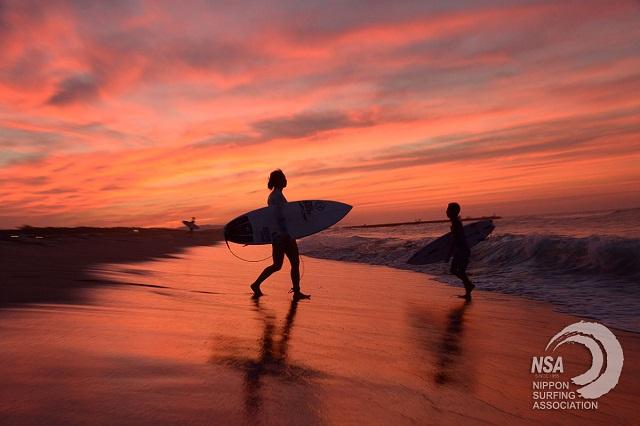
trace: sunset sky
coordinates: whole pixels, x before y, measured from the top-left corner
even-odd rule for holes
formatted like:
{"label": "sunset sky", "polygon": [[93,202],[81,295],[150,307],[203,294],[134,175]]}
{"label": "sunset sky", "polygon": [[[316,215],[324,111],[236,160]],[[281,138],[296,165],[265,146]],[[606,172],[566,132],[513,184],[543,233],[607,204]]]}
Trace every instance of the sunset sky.
{"label": "sunset sky", "polygon": [[264,206],[268,193],[266,183],[270,170],[281,167],[289,178],[288,199],[335,199],[355,206],[345,223],[440,218],[448,201],[459,201],[465,214],[520,214],[640,206],[640,1],[301,1],[123,1],[0,0],[0,228],[24,226],[175,226],[194,215],[200,223],[222,224],[243,212]]}

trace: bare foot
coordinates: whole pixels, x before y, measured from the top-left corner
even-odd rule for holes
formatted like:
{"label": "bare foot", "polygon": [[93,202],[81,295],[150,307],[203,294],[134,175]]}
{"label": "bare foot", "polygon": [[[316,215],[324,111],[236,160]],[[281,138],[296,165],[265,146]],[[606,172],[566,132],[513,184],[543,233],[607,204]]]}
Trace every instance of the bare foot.
{"label": "bare foot", "polygon": [[310,295],[302,293],[303,292],[298,291],[294,291],[293,294],[293,298],[296,300],[306,299],[310,299],[311,297]]}
{"label": "bare foot", "polygon": [[250,286],[250,287],[254,294],[254,297],[259,297],[263,295],[263,294],[260,289],[260,285],[255,283]]}

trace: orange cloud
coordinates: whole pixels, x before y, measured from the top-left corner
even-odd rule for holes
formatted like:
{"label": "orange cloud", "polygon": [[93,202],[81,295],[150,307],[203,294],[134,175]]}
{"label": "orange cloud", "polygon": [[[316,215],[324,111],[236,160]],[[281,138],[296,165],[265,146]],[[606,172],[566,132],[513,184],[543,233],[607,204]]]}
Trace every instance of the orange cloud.
{"label": "orange cloud", "polygon": [[222,223],[240,212],[264,205],[266,176],[272,168],[282,167],[290,178],[289,198],[326,198],[343,200],[357,206],[348,219],[357,222],[441,214],[441,205],[454,197],[481,214],[501,209],[504,213],[551,209],[618,207],[639,204],[638,137],[640,133],[639,66],[640,7],[634,2],[529,3],[513,6],[408,2],[403,7],[378,1],[366,11],[340,1],[320,5],[285,1],[278,7],[249,9],[240,2],[214,9],[207,2],[193,1],[188,7],[154,2],[121,2],[111,5],[55,0],[44,5],[28,1],[11,3],[0,12],[0,225],[168,225],[195,214],[203,221]]}

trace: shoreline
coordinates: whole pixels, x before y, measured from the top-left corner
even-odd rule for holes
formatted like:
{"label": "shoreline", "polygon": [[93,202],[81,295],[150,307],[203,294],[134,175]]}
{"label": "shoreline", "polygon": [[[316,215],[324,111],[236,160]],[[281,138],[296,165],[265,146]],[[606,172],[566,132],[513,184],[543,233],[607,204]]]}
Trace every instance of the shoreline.
{"label": "shoreline", "polygon": [[[541,304],[547,306],[555,312],[559,314],[576,317],[581,319],[602,322],[609,328],[618,331],[626,333],[631,333],[640,336],[640,331],[623,328],[614,324],[610,324],[602,319],[562,309],[562,307],[550,301],[526,296],[528,295],[507,292],[498,290],[493,290],[480,287],[481,283],[474,288],[473,293],[480,292],[486,294],[495,294],[518,299],[528,302]],[[310,259],[325,260],[377,267],[388,268],[395,271],[410,272],[425,276],[427,280],[432,281],[440,285],[458,290],[464,294],[464,288],[462,283],[455,277],[446,274],[438,275],[425,271],[420,271],[409,268],[404,269],[388,265],[367,263],[350,260],[339,260],[312,256],[302,253],[300,255]],[[456,282],[450,282],[443,280],[447,277]],[[473,279],[475,274],[468,274]]]}
{"label": "shoreline", "polygon": [[[489,287],[487,282],[476,282],[477,278],[490,280],[489,276],[481,270],[474,271],[473,256],[468,272],[469,276],[476,285],[474,292],[481,290],[485,292],[519,298],[529,301],[547,304],[556,312],[592,320],[602,322],[608,327],[631,333],[640,334],[640,323],[637,318],[632,318],[633,312],[625,311],[616,311],[617,317],[613,317],[603,311],[600,316],[588,313],[583,309],[579,309],[579,297],[586,296],[582,293],[589,290],[573,284],[561,287],[564,291],[575,290],[575,303],[570,303],[562,299],[557,299],[558,295],[554,293],[544,293],[542,288],[535,292],[519,292],[517,287],[512,288],[501,286]],[[305,253],[305,245],[301,245],[301,255],[314,259],[318,259],[390,268],[397,271],[413,272],[424,276],[429,279],[451,288],[462,288],[462,284],[459,279],[446,272],[449,268],[443,263],[443,273],[438,273],[403,263],[396,264],[372,263],[355,259],[335,259],[323,256],[321,253],[313,254],[313,249]],[[585,278],[580,276],[559,275],[552,280],[573,283]],[[552,278],[543,278],[538,284],[549,282]],[[632,283],[629,279],[624,280],[620,278],[621,282]],[[620,312],[626,312],[624,318]],[[615,281],[612,276],[609,281]],[[604,285],[609,285],[606,281]]]}

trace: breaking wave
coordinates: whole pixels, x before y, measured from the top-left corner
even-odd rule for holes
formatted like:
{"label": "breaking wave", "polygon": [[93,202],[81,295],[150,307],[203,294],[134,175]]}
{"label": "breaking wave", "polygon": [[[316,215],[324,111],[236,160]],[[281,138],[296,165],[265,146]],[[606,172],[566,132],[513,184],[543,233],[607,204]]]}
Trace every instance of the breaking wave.
{"label": "breaking wave", "polygon": [[[472,259],[474,268],[487,268],[507,270],[518,269],[560,274],[585,274],[636,278],[640,276],[640,240],[609,236],[593,236],[580,238],[548,235],[520,235],[508,234],[489,238],[472,249]],[[358,262],[421,271],[438,270],[442,267],[407,265],[406,261],[413,253],[428,243],[430,238],[411,240],[391,238],[379,238],[358,236],[318,235],[302,240],[301,245],[303,254],[319,258]]]}

